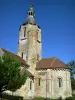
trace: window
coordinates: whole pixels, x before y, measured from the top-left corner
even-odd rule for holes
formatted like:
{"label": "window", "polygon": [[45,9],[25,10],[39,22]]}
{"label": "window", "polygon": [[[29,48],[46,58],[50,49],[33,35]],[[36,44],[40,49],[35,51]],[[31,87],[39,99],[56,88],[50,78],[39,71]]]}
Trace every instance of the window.
{"label": "window", "polygon": [[26,26],[24,29],[24,38],[26,35]]}
{"label": "window", "polygon": [[30,81],[30,91],[32,88],[32,81]]}
{"label": "window", "polygon": [[30,16],[30,11],[29,14]]}
{"label": "window", "polygon": [[59,87],[62,87],[62,78],[59,77],[58,80]]}
{"label": "window", "polygon": [[40,85],[40,77],[39,79],[39,87]]}
{"label": "window", "polygon": [[31,14],[32,16],[32,11]]}
{"label": "window", "polygon": [[21,57],[23,58],[23,53],[22,51]]}

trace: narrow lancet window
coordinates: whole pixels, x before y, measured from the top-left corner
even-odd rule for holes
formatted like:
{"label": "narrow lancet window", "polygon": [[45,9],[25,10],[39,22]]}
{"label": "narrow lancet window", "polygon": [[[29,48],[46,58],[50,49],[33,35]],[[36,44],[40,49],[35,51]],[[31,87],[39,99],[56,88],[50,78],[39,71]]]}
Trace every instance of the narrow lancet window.
{"label": "narrow lancet window", "polygon": [[40,85],[40,77],[39,79],[39,87]]}
{"label": "narrow lancet window", "polygon": [[24,38],[26,35],[26,26],[24,29]]}
{"label": "narrow lancet window", "polygon": [[31,14],[32,16],[32,11]]}
{"label": "narrow lancet window", "polygon": [[62,78],[59,77],[58,80],[59,87],[62,87]]}
{"label": "narrow lancet window", "polygon": [[30,15],[30,11],[28,14]]}
{"label": "narrow lancet window", "polygon": [[32,88],[32,81],[30,81],[30,91]]}
{"label": "narrow lancet window", "polygon": [[22,51],[21,57],[23,58],[23,53]]}

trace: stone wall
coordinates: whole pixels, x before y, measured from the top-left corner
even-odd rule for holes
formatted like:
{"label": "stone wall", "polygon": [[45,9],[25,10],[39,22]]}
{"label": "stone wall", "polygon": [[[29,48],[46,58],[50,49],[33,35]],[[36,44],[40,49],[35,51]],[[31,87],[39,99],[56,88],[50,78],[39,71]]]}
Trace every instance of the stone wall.
{"label": "stone wall", "polygon": [[[56,95],[61,96],[64,98],[65,98],[69,96],[71,96],[72,93],[71,88],[71,83],[70,74],[70,70],[68,69],[54,69],[56,70],[51,70],[52,74],[53,85],[52,86],[53,91],[52,92],[52,96],[58,96]],[[58,80],[57,79],[58,77],[62,78],[62,85],[60,88],[58,85]]]}
{"label": "stone wall", "polygon": [[[25,25],[21,25],[21,27],[19,33],[19,40],[18,49],[18,53],[16,53],[20,56],[21,56],[23,51],[23,58],[26,62],[26,63],[30,65],[30,66],[28,70],[33,74],[34,74],[35,69],[37,61],[38,58],[38,62],[41,58],[41,29],[39,29],[37,25],[32,25],[29,24]],[[25,38],[24,35],[24,29],[26,32]]]}
{"label": "stone wall", "polygon": [[[23,52],[23,59],[26,60],[26,56],[27,56],[27,46],[28,46],[28,39],[27,39],[27,30],[26,30],[27,25],[23,26],[22,24],[20,30],[19,30],[18,52],[17,53],[21,58],[22,52]],[[24,36],[24,31],[25,31],[25,36]],[[25,30],[26,30],[26,31]]]}
{"label": "stone wall", "polygon": [[[27,79],[24,85],[21,85],[23,86],[19,89],[18,89],[14,92],[8,91],[10,90],[5,91],[5,93],[7,93],[11,95],[14,95],[21,96],[26,99],[27,98],[33,98],[34,94],[34,83],[32,79],[33,78],[27,78]],[[30,87],[30,82],[32,82],[31,86],[31,90]]]}
{"label": "stone wall", "polygon": [[[53,98],[57,98],[61,96],[63,98],[67,98],[65,97],[71,96],[72,93],[71,88],[71,86],[70,73],[69,69],[49,69],[45,70],[41,70],[37,71],[38,76],[37,81],[40,77],[41,81],[40,86],[38,84],[38,80],[37,82],[37,83],[36,83],[38,87],[37,86],[38,91],[37,89],[38,93],[37,92],[36,96],[46,97]],[[61,87],[59,87],[59,83],[58,78],[61,77],[62,78],[62,82],[61,85],[62,83]]]}

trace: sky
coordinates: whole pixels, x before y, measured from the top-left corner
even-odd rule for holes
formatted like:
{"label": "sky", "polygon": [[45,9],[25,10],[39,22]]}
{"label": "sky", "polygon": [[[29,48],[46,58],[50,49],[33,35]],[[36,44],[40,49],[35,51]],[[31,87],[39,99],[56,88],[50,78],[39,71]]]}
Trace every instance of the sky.
{"label": "sky", "polygon": [[17,52],[18,44],[19,29],[20,25],[24,23],[27,17],[27,12],[30,4],[32,4],[34,5],[35,13],[35,17],[37,24],[41,27],[42,33],[42,57],[45,58],[55,57],[59,59],[65,63],[67,63],[72,60],[75,60],[75,0],[0,0],[0,47],[12,52],[15,53]]}

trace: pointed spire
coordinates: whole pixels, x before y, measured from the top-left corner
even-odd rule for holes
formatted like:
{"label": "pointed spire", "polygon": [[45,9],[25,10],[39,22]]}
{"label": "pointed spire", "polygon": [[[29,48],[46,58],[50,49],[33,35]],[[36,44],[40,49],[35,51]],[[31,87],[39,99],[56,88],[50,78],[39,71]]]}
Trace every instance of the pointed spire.
{"label": "pointed spire", "polygon": [[24,24],[23,25],[29,24],[36,25],[37,25],[34,17],[35,14],[33,5],[30,5],[29,8],[28,12],[28,16]]}
{"label": "pointed spire", "polygon": [[34,16],[34,7],[31,3],[28,11],[28,16]]}

